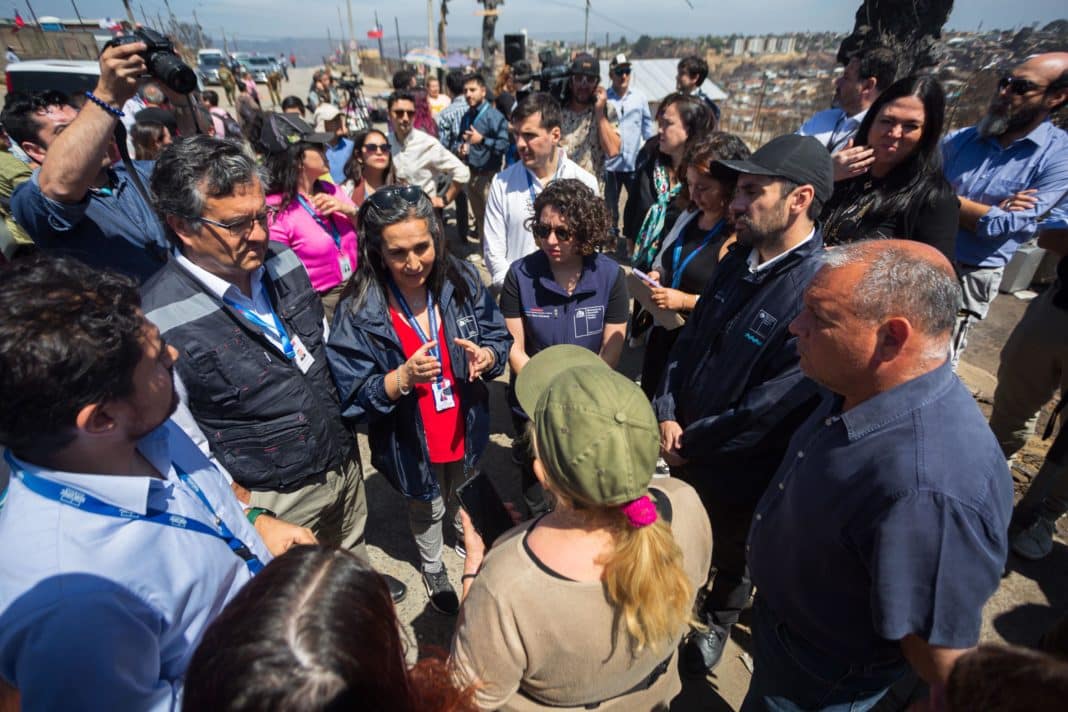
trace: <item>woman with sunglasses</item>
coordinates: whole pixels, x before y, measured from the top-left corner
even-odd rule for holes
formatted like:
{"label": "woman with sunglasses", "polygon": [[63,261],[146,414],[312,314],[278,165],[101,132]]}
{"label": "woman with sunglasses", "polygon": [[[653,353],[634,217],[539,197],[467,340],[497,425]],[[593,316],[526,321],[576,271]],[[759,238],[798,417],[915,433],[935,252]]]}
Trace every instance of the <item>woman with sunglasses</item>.
{"label": "woman with sunglasses", "polygon": [[361,207],[366,197],[384,185],[391,185],[397,183],[391,155],[391,146],[386,135],[374,128],[355,135],[352,155],[343,169],[346,179],[341,185],[342,191],[349,196],[356,207]]}
{"label": "woman with sunglasses", "polygon": [[482,379],[493,379],[503,372],[511,340],[495,303],[473,267],[450,256],[444,248],[443,229],[429,197],[416,186],[386,186],[369,196],[359,211],[360,267],[344,292],[329,339],[328,356],[346,418],[367,423],[372,463],[407,500],[410,526],[421,558],[422,577],[432,608],[453,616],[460,606],[443,561],[443,520],[451,524],[459,554],[464,550],[455,489],[474,473],[489,438],[488,390]]}
{"label": "woman with sunglasses", "polygon": [[312,127],[294,115],[274,113],[267,116],[260,143],[268,150],[266,169],[268,174],[266,203],[277,211],[270,225],[270,239],[289,246],[305,266],[314,289],[321,295],[328,323],[332,318],[344,284],[354,273],[357,266],[357,239],[354,223],[356,208],[344,191],[321,177],[329,172],[324,149],[333,136],[327,133],[314,134]]}
{"label": "woman with sunglasses", "polygon": [[521,467],[523,492],[528,506],[537,513],[545,508],[543,493],[533,474],[529,449],[523,445],[528,419],[514,398],[513,382],[530,358],[544,349],[557,344],[571,344],[581,346],[597,354],[611,367],[615,367],[621,355],[629,312],[628,295],[622,270],[615,261],[596,250],[607,241],[608,221],[605,204],[581,180],[559,179],[549,184],[534,200],[533,216],[526,222],[540,249],[511,264],[502,287],[500,306],[513,341],[509,355],[511,381],[508,393],[518,445],[514,450],[514,457]]}
{"label": "woman with sunglasses", "polygon": [[880,94],[867,112],[857,132],[854,145],[869,148],[871,164],[866,174],[836,182],[833,196],[824,207],[821,218],[824,241],[828,247],[873,238],[903,238],[931,244],[953,261],[955,239],[959,225],[959,201],[952,188],[943,176],[941,142],[944,119],[945,95],[939,82],[931,76],[912,76],[897,81]]}

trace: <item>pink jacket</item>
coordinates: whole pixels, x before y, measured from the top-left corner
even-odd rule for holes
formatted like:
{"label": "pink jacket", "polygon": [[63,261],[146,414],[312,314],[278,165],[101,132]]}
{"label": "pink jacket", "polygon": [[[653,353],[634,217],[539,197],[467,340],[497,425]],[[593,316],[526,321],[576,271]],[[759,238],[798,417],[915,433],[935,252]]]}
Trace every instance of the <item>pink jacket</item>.
{"label": "pink jacket", "polygon": [[[337,213],[321,219],[326,226],[321,225],[297,200],[293,200],[283,211],[279,212],[270,226],[270,239],[280,242],[291,248],[303,263],[309,275],[313,288],[320,293],[325,292],[342,283],[341,258],[347,256],[353,274],[357,266],[357,236],[354,225],[347,216]],[[331,183],[320,181],[318,185],[322,191],[335,195],[346,203],[353,202],[346,194]],[[282,194],[273,194],[266,197],[267,205],[277,206],[281,204]],[[341,242],[340,250],[336,246],[330,224],[336,226]]]}

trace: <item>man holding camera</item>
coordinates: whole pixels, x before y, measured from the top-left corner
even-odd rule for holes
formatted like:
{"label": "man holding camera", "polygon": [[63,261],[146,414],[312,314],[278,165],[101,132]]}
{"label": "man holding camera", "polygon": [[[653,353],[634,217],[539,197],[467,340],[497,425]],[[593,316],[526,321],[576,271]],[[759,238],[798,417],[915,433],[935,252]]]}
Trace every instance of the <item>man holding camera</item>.
{"label": "man holding camera", "polygon": [[606,89],[599,85],[600,78],[598,61],[590,55],[584,53],[576,56],[571,65],[566,102],[563,107],[561,144],[570,159],[597,177],[600,193],[604,192],[604,175],[606,158],[612,158],[620,154],[621,142],[615,109],[609,104]]}
{"label": "man holding camera", "polygon": [[[26,153],[42,166],[31,178],[16,189],[11,198],[12,214],[41,249],[63,249],[94,267],[115,269],[144,282],[168,260],[165,233],[126,165],[119,163],[114,132],[122,113],[120,107],[137,92],[139,78],[148,72],[144,54],[148,48],[142,41],[107,47],[100,56],[100,78],[93,92],[86,92],[85,106],[79,111],[67,103],[60,103],[54,91],[47,101],[23,102],[19,113],[4,111],[2,121]],[[193,118],[179,95],[172,96],[182,135],[196,133]],[[144,183],[148,180],[151,164],[134,165]]]}

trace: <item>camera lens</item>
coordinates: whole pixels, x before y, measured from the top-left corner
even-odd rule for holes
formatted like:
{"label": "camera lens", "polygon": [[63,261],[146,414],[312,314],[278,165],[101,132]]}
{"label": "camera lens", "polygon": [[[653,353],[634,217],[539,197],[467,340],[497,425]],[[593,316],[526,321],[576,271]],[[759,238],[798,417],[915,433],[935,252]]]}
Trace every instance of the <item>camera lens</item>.
{"label": "camera lens", "polygon": [[162,52],[154,52],[149,55],[147,63],[151,74],[165,83],[171,89],[182,94],[186,94],[196,89],[197,85],[197,80],[195,72],[185,64],[174,54]]}

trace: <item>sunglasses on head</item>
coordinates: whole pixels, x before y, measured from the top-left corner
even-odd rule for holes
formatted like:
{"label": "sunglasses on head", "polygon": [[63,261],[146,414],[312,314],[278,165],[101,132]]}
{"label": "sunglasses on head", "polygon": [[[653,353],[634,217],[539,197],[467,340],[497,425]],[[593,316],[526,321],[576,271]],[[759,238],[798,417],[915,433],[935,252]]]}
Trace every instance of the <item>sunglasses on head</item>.
{"label": "sunglasses on head", "polygon": [[1007,88],[1013,93],[1019,96],[1023,96],[1037,91],[1046,89],[1049,85],[1041,85],[1026,79],[1009,76],[1005,76],[999,79],[997,86],[999,91],[1003,91]]}
{"label": "sunglasses on head", "polygon": [[373,153],[377,152],[388,153],[391,151],[391,144],[387,142],[385,143],[372,143],[368,142],[363,144],[362,149],[366,152]]}
{"label": "sunglasses on head", "polygon": [[425,194],[419,186],[386,186],[376,190],[367,198],[367,202],[382,210],[391,210],[416,205]]}
{"label": "sunglasses on head", "polygon": [[630,75],[633,70],[629,67],[620,67],[613,69],[613,74],[617,76],[623,76]]}
{"label": "sunglasses on head", "polygon": [[572,232],[565,228],[552,226],[539,223],[532,224],[532,232],[536,239],[542,240],[547,239],[549,235],[555,233],[556,237],[559,242],[570,242],[574,236]]}
{"label": "sunglasses on head", "polygon": [[398,118],[409,117],[413,117],[414,119],[415,110],[393,109],[391,111],[392,115]]}

